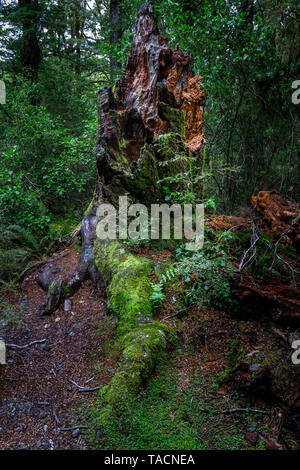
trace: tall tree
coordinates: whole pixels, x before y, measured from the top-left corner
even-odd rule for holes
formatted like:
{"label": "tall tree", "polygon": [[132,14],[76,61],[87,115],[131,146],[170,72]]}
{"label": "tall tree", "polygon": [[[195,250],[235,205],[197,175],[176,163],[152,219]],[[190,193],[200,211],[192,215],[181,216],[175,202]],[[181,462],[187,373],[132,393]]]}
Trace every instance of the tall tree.
{"label": "tall tree", "polygon": [[18,6],[22,27],[22,40],[20,52],[21,65],[25,68],[25,72],[33,81],[37,81],[39,68],[41,61],[41,51],[38,39],[39,8],[38,0],[18,0]]}
{"label": "tall tree", "polygon": [[[120,24],[120,8],[121,0],[110,0],[110,42],[111,46],[116,46],[118,42],[122,35]],[[113,53],[110,58],[110,69],[111,79],[113,80],[117,75],[120,64]]]}

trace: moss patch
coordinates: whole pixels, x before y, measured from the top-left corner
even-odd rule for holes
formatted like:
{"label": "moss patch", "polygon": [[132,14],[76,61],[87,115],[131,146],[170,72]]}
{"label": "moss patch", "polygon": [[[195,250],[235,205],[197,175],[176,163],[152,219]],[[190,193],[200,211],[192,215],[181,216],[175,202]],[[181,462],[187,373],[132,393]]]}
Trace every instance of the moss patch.
{"label": "moss patch", "polygon": [[151,263],[148,259],[138,258],[127,252],[123,246],[117,241],[110,241],[96,239],[94,247],[94,258],[98,269],[106,285],[109,299],[109,308],[119,316],[119,323],[117,331],[119,336],[124,335],[133,328],[137,326],[140,317],[151,317],[152,311],[150,298],[152,291],[149,279],[149,275],[151,271]]}
{"label": "moss patch", "polygon": [[101,403],[100,420],[103,426],[108,426],[114,417],[120,416],[137,395],[149,378],[154,367],[166,347],[168,330],[166,326],[152,320],[152,308],[150,298],[152,291],[149,276],[152,268],[150,259],[136,258],[125,249],[118,241],[108,240],[101,240],[97,238],[94,245],[94,258],[98,269],[106,285],[110,309],[117,315],[119,320],[117,330],[118,343],[123,352],[120,365],[108,386],[100,391]]}
{"label": "moss patch", "polygon": [[[147,390],[143,390],[133,401],[128,400],[128,406],[124,411],[119,419],[115,419],[107,423],[105,430],[101,426],[102,420],[94,413],[93,430],[90,436],[91,442],[94,447],[103,449],[134,450],[144,449],[151,450],[212,450],[220,449],[227,450],[253,449],[253,447],[244,437],[245,431],[254,427],[263,432],[265,431],[269,418],[263,415],[246,414],[230,416],[221,414],[219,410],[229,408],[226,398],[219,394],[216,401],[216,388],[208,383],[203,373],[198,371],[189,374],[183,386],[181,378],[182,371],[180,366],[176,366],[176,357],[168,358],[162,356],[155,373],[149,382]],[[102,401],[100,396],[97,410],[101,410]],[[238,402],[231,406],[240,406]]]}

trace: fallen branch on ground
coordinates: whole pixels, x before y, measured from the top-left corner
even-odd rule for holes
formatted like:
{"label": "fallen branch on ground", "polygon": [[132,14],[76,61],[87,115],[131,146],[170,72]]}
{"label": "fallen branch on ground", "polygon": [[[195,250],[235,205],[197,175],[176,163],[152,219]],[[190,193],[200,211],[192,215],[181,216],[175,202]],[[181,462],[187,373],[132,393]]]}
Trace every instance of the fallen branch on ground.
{"label": "fallen branch on ground", "polygon": [[16,349],[24,349],[36,344],[38,344],[46,342],[46,339],[41,339],[43,340],[37,340],[33,341],[30,343],[23,345],[19,345],[7,343],[6,346],[7,348]]}
{"label": "fallen branch on ground", "polygon": [[86,387],[82,386],[81,386],[75,382],[73,380],[69,379],[69,382],[78,387],[79,390],[77,391],[82,392],[91,392],[96,391],[102,388],[102,386],[99,386],[91,388]]}
{"label": "fallen branch on ground", "polygon": [[183,308],[185,309],[182,309],[173,314],[166,317],[161,320],[164,321],[168,319],[172,318],[179,315],[179,314],[184,313],[187,309],[188,308]]}
{"label": "fallen branch on ground", "polygon": [[220,413],[225,414],[229,413],[229,414],[237,412],[248,412],[257,413],[268,414],[272,414],[270,413],[272,412],[263,410],[248,408],[234,408],[236,409],[226,410],[221,410]]}
{"label": "fallen branch on ground", "polygon": [[81,392],[93,392],[98,390],[102,388],[102,386],[96,386],[98,387],[90,388],[82,388],[77,391]]}
{"label": "fallen branch on ground", "polygon": [[59,431],[69,431],[77,429],[85,429],[89,427],[85,425],[75,425],[77,426],[62,428],[60,428]]}

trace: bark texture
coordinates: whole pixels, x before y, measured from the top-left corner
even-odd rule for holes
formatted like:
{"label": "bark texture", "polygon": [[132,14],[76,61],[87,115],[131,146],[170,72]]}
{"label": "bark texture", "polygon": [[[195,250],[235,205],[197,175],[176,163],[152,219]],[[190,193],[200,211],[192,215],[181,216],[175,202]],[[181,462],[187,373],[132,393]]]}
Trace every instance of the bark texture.
{"label": "bark texture", "polygon": [[51,314],[63,303],[65,299],[72,297],[80,288],[83,281],[87,279],[91,279],[99,291],[101,288],[101,280],[100,275],[94,262],[93,251],[94,243],[96,236],[96,230],[97,218],[96,214],[97,204],[93,203],[83,218],[81,225],[82,253],[79,267],[71,279],[67,282],[61,279],[55,278],[55,264],[46,267],[40,274],[38,278],[38,283],[43,289],[47,291],[47,296],[44,304],[40,312],[42,316]]}

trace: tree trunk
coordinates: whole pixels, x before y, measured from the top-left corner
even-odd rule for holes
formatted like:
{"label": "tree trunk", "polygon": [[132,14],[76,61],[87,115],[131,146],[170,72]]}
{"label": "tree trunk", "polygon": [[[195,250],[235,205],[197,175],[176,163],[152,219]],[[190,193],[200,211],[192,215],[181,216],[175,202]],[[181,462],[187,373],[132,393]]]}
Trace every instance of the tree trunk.
{"label": "tree trunk", "polygon": [[22,24],[22,42],[20,54],[20,59],[22,64],[25,69],[25,72],[32,81],[37,81],[38,77],[38,72],[41,60],[41,50],[39,44],[37,35],[38,25],[39,7],[38,0],[18,0],[18,8],[22,10],[21,20]]}
{"label": "tree trunk", "polygon": [[[119,17],[120,13],[120,6],[121,0],[110,0],[110,26],[111,30],[110,35],[110,42],[111,46],[115,46],[118,42],[121,36],[120,19]],[[110,70],[111,80],[113,80],[117,77],[118,71],[120,64],[116,58],[111,55],[110,60]]]}

